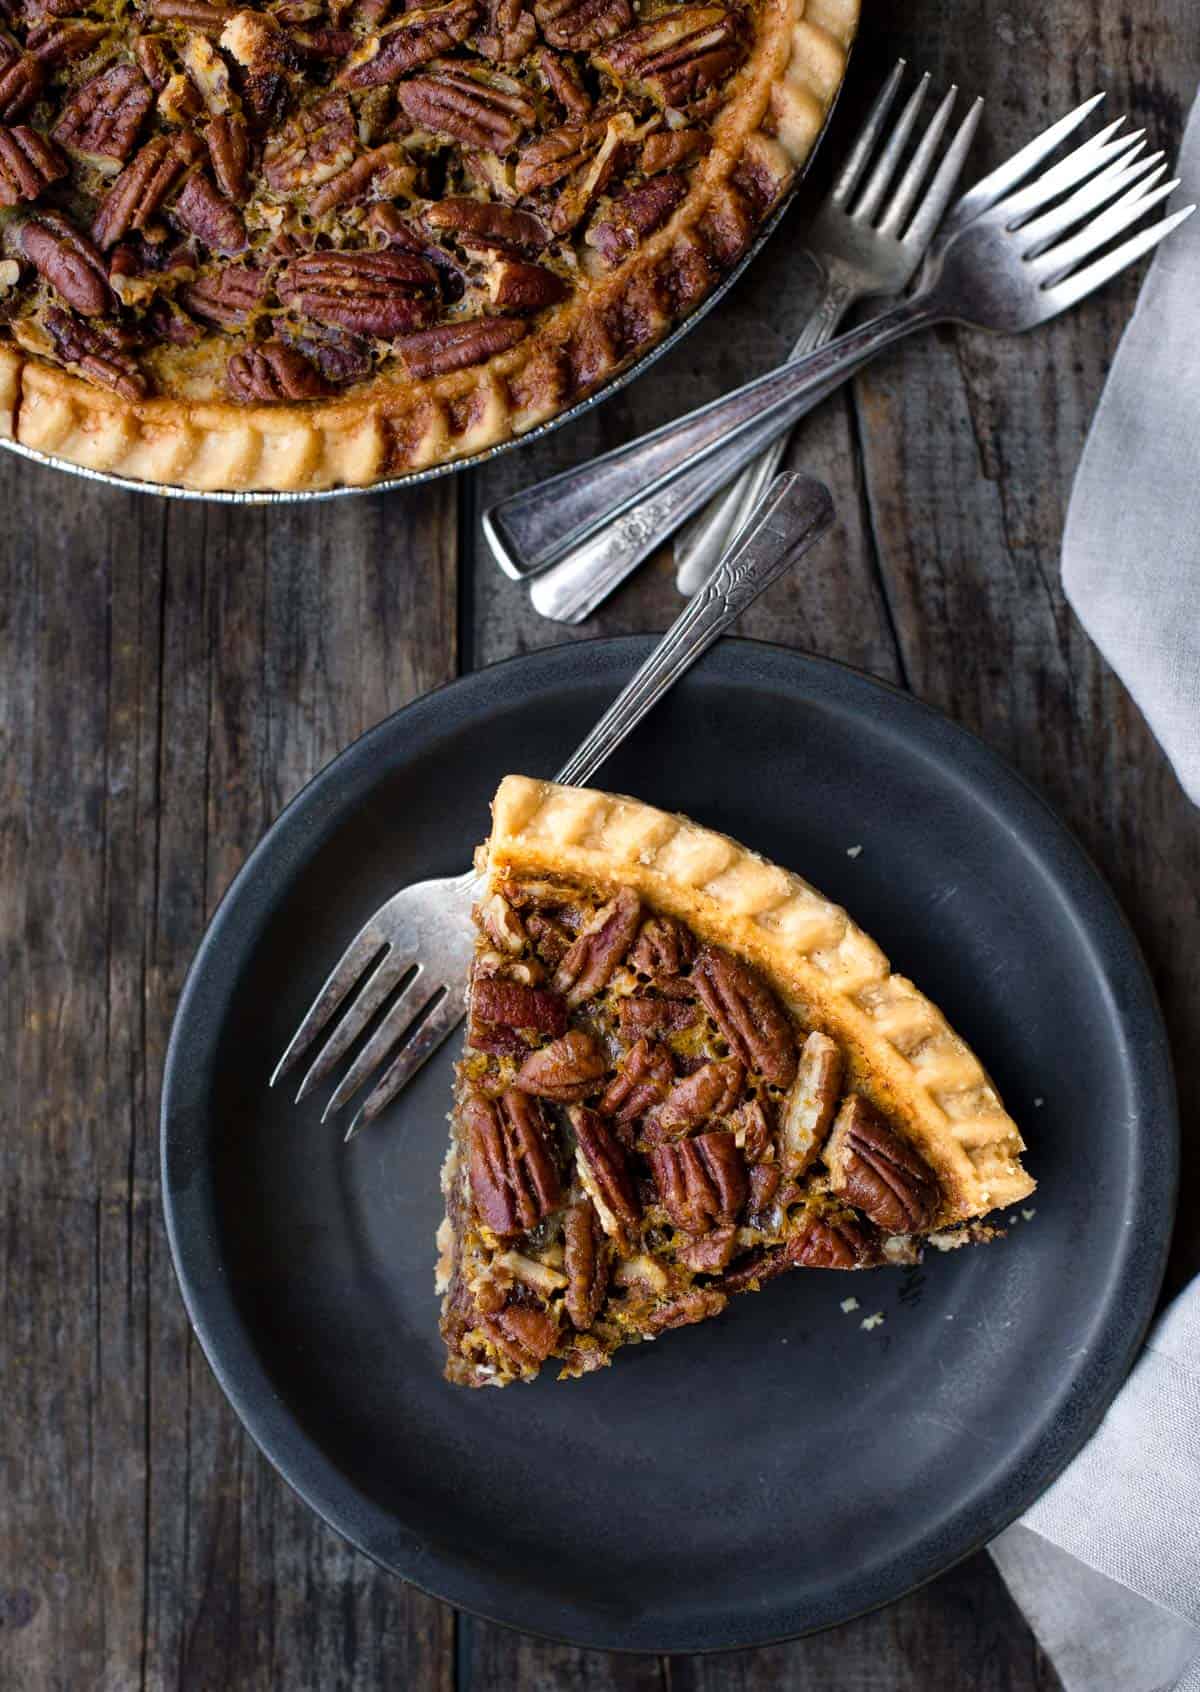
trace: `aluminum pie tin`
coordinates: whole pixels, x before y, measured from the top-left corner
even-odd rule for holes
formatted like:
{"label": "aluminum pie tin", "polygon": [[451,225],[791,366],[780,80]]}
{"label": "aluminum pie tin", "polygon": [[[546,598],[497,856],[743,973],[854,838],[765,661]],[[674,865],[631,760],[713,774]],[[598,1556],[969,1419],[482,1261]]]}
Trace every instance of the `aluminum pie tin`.
{"label": "aluminum pie tin", "polygon": [[521,434],[462,459],[362,485],[312,490],[275,491],[201,490],[170,484],[151,483],[76,464],[2,436],[0,447],[24,458],[90,481],[134,492],[170,499],[259,506],[306,503],[390,492],[434,481],[483,464],[538,440],[595,409],[603,401],[624,388],[677,345],[714,309],[743,275],[775,231],[791,205],[824,140],[841,93],[840,87],[820,132],[802,168],[798,170],[793,184],[737,264],[688,317],[660,342],[594,392],[565,411]]}

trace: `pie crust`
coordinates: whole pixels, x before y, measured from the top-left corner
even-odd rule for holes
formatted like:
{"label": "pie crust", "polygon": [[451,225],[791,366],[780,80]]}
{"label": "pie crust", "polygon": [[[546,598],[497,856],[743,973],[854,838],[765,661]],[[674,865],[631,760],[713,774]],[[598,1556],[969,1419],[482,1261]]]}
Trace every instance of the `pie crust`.
{"label": "pie crust", "polygon": [[917,1263],[927,1243],[945,1250],[994,1237],[983,1217],[1026,1196],[1035,1185],[1020,1164],[1022,1139],[977,1059],[946,1021],[845,913],[802,880],[725,837],[630,798],[507,776],[496,793],[491,837],[476,859],[481,881],[465,1043],[458,1070],[437,1267],[449,1381],[474,1387],[532,1379],[552,1356],[568,1379],[609,1364],[616,1349],[722,1313],[731,1299],[793,1269],[854,1269]]}
{"label": "pie crust", "polygon": [[[220,397],[222,386],[191,374],[179,393],[138,400],[124,398],[12,344],[0,346],[0,434],[38,451],[103,473],[200,490],[299,491],[364,485],[473,455],[546,421],[608,381],[686,317],[736,261],[815,144],[842,78],[861,0],[760,0],[754,50],[726,85],[726,98],[709,124],[713,145],[690,174],[687,194],[668,221],[613,269],[585,278],[563,304],[541,311],[524,340],[480,364],[418,381],[387,372],[347,391],[342,397],[276,404],[233,404]],[[750,176],[769,185],[769,198],[754,205],[743,189]]]}
{"label": "pie crust", "polygon": [[759,968],[799,1023],[830,1035],[848,1056],[849,1081],[899,1124],[940,1178],[946,1202],[939,1221],[946,1225],[979,1217],[1025,1198],[1036,1184],[1021,1166],[1022,1137],[978,1059],[941,1013],[909,980],[893,973],[883,952],[839,907],[794,873],[779,868],[725,836],[632,799],[509,775],[496,792],[487,858],[488,876],[551,873],[603,888],[632,887],[652,908],[680,918],[699,936],[744,956]]}

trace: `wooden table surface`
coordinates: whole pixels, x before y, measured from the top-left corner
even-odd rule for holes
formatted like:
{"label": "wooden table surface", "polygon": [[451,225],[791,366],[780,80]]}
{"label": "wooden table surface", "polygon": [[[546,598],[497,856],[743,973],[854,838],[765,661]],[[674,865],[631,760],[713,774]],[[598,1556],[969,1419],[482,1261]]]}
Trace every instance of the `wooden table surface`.
{"label": "wooden table surface", "polygon": [[[4,1072],[0,1270],[0,1684],[8,1692],[381,1692],[385,1688],[622,1692],[805,1689],[827,1692],[1020,1692],[1059,1685],[984,1554],[882,1612],[806,1642],[716,1659],[613,1658],[544,1644],[459,1615],[381,1572],[308,1513],[243,1435],[194,1342],[173,1280],[159,1200],[156,1106],[169,1023],[188,963],[216,901],[262,832],[299,787],[348,741],[425,689],[490,660],[576,636],[664,628],[678,607],[666,559],[650,566],[585,627],[570,634],[539,620],[480,550],[478,511],[487,500],[649,427],[779,359],[808,306],[799,209],[717,315],[643,381],[537,447],[413,493],[271,510],[176,504],[95,486],[5,456],[0,465],[3,588],[0,592],[0,908]],[[1066,499],[1083,438],[1137,285],[1130,276],[1071,316],[1016,342],[944,330],[898,348],[804,426],[794,452],[835,490],[841,529],[817,568],[778,585],[745,619],[744,631],[847,661],[904,686],[972,728],[1036,784],[1082,839],[1116,889],[1149,958],[1175,1044],[1185,1124],[1196,1107],[1200,1005],[1200,823],[1128,698],[1063,602],[1057,556]],[[982,168],[1100,86],[1163,147],[1175,148],[1200,67],[1193,0],[864,0],[865,27],[831,150],[897,53],[989,101],[973,165]],[[1200,1264],[1200,1208],[1192,1195],[1177,1233],[1170,1284]],[[1195,1144],[1185,1154],[1185,1193],[1200,1175]]]}

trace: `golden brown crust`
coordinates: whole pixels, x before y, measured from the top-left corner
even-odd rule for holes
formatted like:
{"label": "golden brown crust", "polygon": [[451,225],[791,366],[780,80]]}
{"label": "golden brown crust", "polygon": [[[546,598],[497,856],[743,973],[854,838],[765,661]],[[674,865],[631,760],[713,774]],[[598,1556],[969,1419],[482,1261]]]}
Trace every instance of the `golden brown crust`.
{"label": "golden brown crust", "polygon": [[814,146],[841,81],[861,0],[766,0],[756,52],[734,82],[732,95],[714,126],[714,146],[693,175],[691,190],[669,222],[612,272],[590,282],[559,309],[548,311],[525,341],[482,364],[442,377],[402,384],[382,378],[345,399],[254,408],[165,397],[129,402],[35,358],[4,348],[5,417],[16,415],[15,439],[58,459],[115,475],[202,490],[313,491],[340,485],[362,486],[478,453],[551,418],[629,365],[692,311],[733,261],[723,254],[729,241],[764,216],[738,184],[752,167],[777,184],[772,205]]}
{"label": "golden brown crust", "polygon": [[631,887],[655,908],[684,920],[699,936],[739,953],[762,969],[795,1017],[835,1038],[847,1057],[850,1083],[896,1121],[938,1175],[946,1200],[939,1225],[973,1219],[1025,1197],[1036,1185],[1019,1163],[1024,1141],[977,1058],[940,1012],[909,980],[894,974],[881,950],[842,910],[804,881],[722,835],[633,799],[509,775],[498,788],[486,857],[488,878],[552,873],[604,888]]}
{"label": "golden brown crust", "polygon": [[0,437],[10,439],[14,437],[19,399],[22,358],[13,348],[0,347]]}

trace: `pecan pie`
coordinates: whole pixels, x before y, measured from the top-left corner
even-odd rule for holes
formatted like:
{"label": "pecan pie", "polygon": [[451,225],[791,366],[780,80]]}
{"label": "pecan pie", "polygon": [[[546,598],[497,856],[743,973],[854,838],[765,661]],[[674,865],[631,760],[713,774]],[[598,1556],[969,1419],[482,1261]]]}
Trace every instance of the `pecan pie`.
{"label": "pecan pie", "polygon": [[993,1235],[982,1217],[1027,1195],[1035,1185],[1021,1165],[1022,1138],[977,1059],[923,994],[892,970],[876,945],[815,888],[724,837],[630,799],[508,776],[495,796],[492,837],[479,856],[483,881],[464,1056],[459,1064],[437,1268],[449,1381],[476,1387],[532,1379],[551,1356],[567,1378],[607,1365],[616,1347],[720,1314],[731,1298],[793,1269],[849,1269],[916,1262],[927,1242],[945,1250]]}
{"label": "pecan pie", "polygon": [[637,357],[691,311],[739,258],[811,149],[841,79],[860,0],[372,0],[269,0],[254,10],[225,0],[1,0],[0,56],[0,433],[68,461],[144,480],[207,489],[301,490],[370,482],[471,454],[553,417]]}

